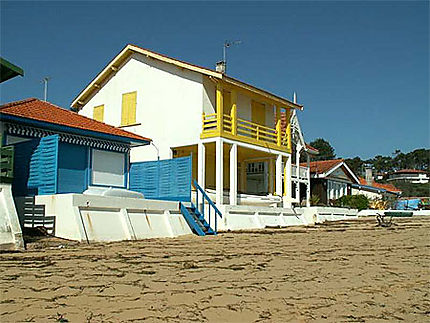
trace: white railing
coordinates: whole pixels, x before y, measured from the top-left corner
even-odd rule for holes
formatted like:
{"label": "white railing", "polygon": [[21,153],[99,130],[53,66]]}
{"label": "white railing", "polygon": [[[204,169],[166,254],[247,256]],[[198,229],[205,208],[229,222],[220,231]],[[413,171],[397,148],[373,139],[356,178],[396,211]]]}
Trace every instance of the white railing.
{"label": "white railing", "polygon": [[[299,166],[299,179],[303,180],[307,180],[308,177],[307,176],[308,168],[303,166]],[[293,178],[297,178],[297,166],[293,165],[292,166],[292,176]]]}

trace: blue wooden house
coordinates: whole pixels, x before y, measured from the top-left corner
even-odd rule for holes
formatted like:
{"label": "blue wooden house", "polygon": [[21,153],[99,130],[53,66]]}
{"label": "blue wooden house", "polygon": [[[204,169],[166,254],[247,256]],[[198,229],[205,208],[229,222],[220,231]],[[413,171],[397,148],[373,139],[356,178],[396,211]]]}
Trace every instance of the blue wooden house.
{"label": "blue wooden house", "polygon": [[128,175],[130,165],[129,156],[130,148],[149,144],[151,140],[136,134],[91,119],[41,100],[33,98],[10,103],[0,106],[1,126],[0,130],[2,145],[13,145],[15,154],[14,171],[12,190],[14,197],[70,193],[82,193],[90,186],[129,188]]}

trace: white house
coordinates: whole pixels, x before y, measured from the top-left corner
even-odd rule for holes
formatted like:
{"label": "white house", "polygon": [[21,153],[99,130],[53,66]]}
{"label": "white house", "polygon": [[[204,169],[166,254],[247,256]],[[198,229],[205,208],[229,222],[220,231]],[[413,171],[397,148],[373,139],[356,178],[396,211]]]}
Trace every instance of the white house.
{"label": "white house", "polygon": [[387,181],[403,181],[412,183],[417,184],[424,184],[429,182],[429,173],[425,171],[421,170],[413,169],[402,169],[389,174],[388,177]]}
{"label": "white house", "polygon": [[[70,105],[81,114],[140,135],[152,138],[154,149],[132,148],[131,162],[179,157],[193,155],[193,176],[204,189],[215,197],[217,205],[235,206],[240,205],[268,207],[275,206],[290,208],[298,200],[292,197],[292,160],[293,144],[299,142],[291,137],[294,132],[290,122],[294,111],[304,109],[301,105],[228,76],[224,73],[177,60],[134,45],[127,45],[79,94]],[[309,171],[304,168],[301,180],[309,186]],[[281,127],[281,114],[285,115],[288,121],[285,128]],[[298,152],[307,150],[303,142]]]}

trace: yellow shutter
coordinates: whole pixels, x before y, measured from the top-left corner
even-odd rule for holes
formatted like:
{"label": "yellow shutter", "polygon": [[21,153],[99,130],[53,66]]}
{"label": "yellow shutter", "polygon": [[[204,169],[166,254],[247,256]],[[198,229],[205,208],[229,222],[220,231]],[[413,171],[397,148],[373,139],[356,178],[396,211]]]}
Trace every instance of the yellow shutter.
{"label": "yellow shutter", "polygon": [[131,125],[136,123],[136,101],[137,93],[136,91],[134,92],[126,93],[122,95],[122,105],[121,122],[121,126]]}
{"label": "yellow shutter", "polygon": [[252,122],[262,125],[265,125],[265,119],[266,113],[264,104],[254,101],[252,101]]}
{"label": "yellow shutter", "polygon": [[94,106],[93,115],[93,119],[97,120],[98,121],[103,122],[104,118],[104,105],[100,105],[95,107]]}

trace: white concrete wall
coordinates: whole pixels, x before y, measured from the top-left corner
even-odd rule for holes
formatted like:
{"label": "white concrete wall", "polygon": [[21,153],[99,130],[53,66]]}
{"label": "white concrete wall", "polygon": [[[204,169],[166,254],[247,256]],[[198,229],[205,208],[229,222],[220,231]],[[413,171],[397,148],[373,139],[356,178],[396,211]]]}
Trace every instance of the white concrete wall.
{"label": "white concrete wall", "polygon": [[382,198],[382,194],[376,192],[372,192],[365,190],[356,188],[352,188],[351,193],[353,195],[364,195],[370,199],[377,199]]}
{"label": "white concrete wall", "polygon": [[18,216],[17,214],[12,196],[11,188],[11,184],[5,184],[1,183],[0,186],[0,250],[24,250],[24,245],[21,228],[19,222]]}
{"label": "white concrete wall", "polygon": [[[140,54],[135,53],[99,91],[90,100],[83,108],[80,114],[93,118],[93,107],[104,104],[104,122],[116,126],[120,126],[121,118],[122,94],[137,91],[136,123],[140,125],[124,128],[124,129],[152,139],[160,152],[160,158],[170,158],[170,147],[183,146],[197,143],[200,136],[202,124],[203,98],[204,93],[202,75],[197,73],[146,57]],[[157,159],[157,153],[155,147],[141,147],[132,149],[131,156],[131,162]]]}
{"label": "white concrete wall", "polygon": [[56,217],[55,235],[62,238],[80,241],[109,241],[130,240],[165,237],[174,237],[187,234],[193,234],[179,210],[179,202],[160,201],[130,198],[97,196],[80,194],[57,194],[57,195],[36,196],[36,204],[45,205],[46,215],[52,215]]}
{"label": "white concrete wall", "polygon": [[307,219],[313,218],[316,223],[322,223],[326,221],[335,221],[346,220],[357,219],[358,209],[352,209],[332,207],[306,207],[304,208],[296,208],[295,211],[301,214],[306,214]]}
{"label": "white concrete wall", "polygon": [[[226,231],[262,229],[273,227],[284,227],[298,225],[314,225],[313,219],[310,219],[301,214],[297,214],[294,210],[286,208],[274,207],[252,206],[247,206],[241,205],[237,206],[227,205],[221,205],[219,208],[222,214],[222,218],[217,215],[218,231]],[[212,209],[210,223],[213,228],[215,221],[215,216]],[[208,206],[206,206],[205,213],[205,219],[209,222],[208,214],[209,214]]]}

